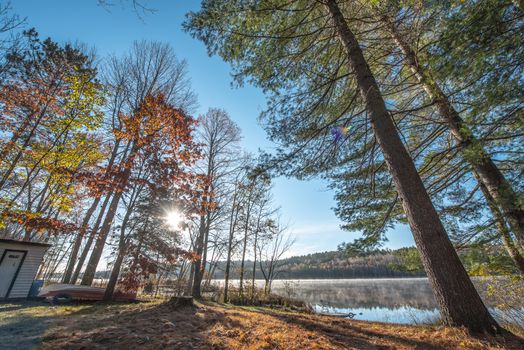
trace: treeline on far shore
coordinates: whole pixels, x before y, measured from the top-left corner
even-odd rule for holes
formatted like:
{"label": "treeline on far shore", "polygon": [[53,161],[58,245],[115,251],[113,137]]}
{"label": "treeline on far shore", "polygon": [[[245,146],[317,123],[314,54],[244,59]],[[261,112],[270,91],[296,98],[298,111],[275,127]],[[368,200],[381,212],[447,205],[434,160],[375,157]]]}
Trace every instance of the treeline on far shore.
{"label": "treeline on far shore", "polygon": [[[364,254],[353,255],[343,250],[322,252],[282,259],[279,263],[279,273],[274,279],[324,279],[379,278],[426,277],[419,254],[415,247],[406,247],[394,250],[383,249]],[[459,256],[469,274],[475,276],[507,274],[514,274],[519,273],[512,264],[509,256],[495,246],[488,249],[477,247],[470,247],[460,251]],[[224,262],[218,262],[213,274],[212,279],[224,279]],[[233,261],[233,274],[231,278],[235,279],[239,277],[240,262]],[[255,278],[260,279],[264,278],[262,271],[257,267]],[[245,271],[247,275],[252,279],[252,271]],[[245,264],[252,267],[252,260]]]}
{"label": "treeline on far shore", "polygon": [[[355,278],[380,278],[403,277],[422,277],[426,274],[421,270],[411,271],[405,265],[402,253],[404,249],[400,250],[381,250],[370,254],[359,256],[352,256],[343,251],[330,251],[292,257],[280,260],[280,272],[275,279],[332,279]],[[213,279],[224,279],[224,262],[219,262],[213,274]],[[233,262],[233,279],[239,278],[239,263]],[[264,277],[262,272],[258,267],[255,275],[256,279],[263,279]],[[252,262],[247,262],[246,266],[252,266]],[[246,273],[251,277],[252,271]]]}

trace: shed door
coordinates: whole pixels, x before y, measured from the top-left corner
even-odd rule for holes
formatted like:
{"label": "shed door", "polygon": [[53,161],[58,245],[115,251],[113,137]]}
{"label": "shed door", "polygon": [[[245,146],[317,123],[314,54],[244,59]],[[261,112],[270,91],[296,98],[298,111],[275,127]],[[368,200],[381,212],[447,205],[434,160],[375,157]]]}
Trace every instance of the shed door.
{"label": "shed door", "polygon": [[26,252],[21,251],[5,250],[3,258],[0,265],[0,298],[4,298],[7,297],[8,292],[12,285]]}

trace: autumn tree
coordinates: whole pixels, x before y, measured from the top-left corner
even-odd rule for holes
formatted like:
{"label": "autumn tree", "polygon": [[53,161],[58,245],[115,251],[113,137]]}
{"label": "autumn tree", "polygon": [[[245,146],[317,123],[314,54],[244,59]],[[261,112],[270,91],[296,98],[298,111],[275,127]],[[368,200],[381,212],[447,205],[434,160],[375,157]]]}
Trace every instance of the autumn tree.
{"label": "autumn tree", "polygon": [[[1,127],[4,137],[0,144],[0,184],[2,221],[6,226],[7,234],[13,237],[21,236],[27,240],[34,239],[36,234],[48,229],[54,232],[73,232],[65,229],[66,215],[72,211],[75,202],[83,202],[87,191],[79,176],[81,172],[93,169],[102,158],[100,141],[95,132],[102,120],[101,106],[104,102],[103,90],[96,78],[96,69],[92,64],[92,58],[79,47],[68,45],[61,46],[49,39],[41,41],[34,29],[25,33],[25,43],[22,49],[7,53],[5,58],[7,70],[3,77],[0,95],[2,100]],[[69,221],[70,226],[78,223]]]}
{"label": "autumn tree", "polygon": [[[122,264],[130,245],[130,240],[135,231],[133,227],[138,226],[141,234],[135,247],[135,253],[140,255],[145,242],[155,240],[146,233],[154,233],[153,227],[159,225],[158,221],[163,222],[162,217],[152,212],[156,205],[167,202],[171,197],[173,204],[185,200],[190,202],[194,195],[192,188],[193,175],[187,171],[200,155],[193,140],[192,135],[194,121],[182,111],[167,103],[163,95],[147,96],[134,115],[129,117],[122,117],[124,125],[122,132],[117,136],[138,146],[132,146],[133,152],[130,157],[132,163],[125,166],[132,170],[125,186],[131,187],[126,210],[120,225],[120,233],[117,239],[117,254],[105,295],[105,299],[111,299],[119,276]],[[147,217],[135,224],[131,224],[135,207],[144,206],[144,202],[148,204],[148,208],[140,211],[139,217]],[[168,243],[161,243],[163,239],[159,238],[160,251],[169,247]]]}
{"label": "autumn tree", "polygon": [[[118,210],[123,191],[126,187],[133,169],[128,168],[133,162],[133,156],[139,153],[141,145],[136,138],[120,137],[130,133],[124,127],[133,125],[125,118],[132,118],[143,103],[147,96],[162,96],[163,100],[183,112],[190,112],[196,101],[186,74],[186,63],[177,59],[171,47],[159,42],[135,42],[131,52],[121,58],[111,59],[103,74],[105,83],[109,88],[107,122],[113,131],[113,138],[110,142],[112,150],[111,160],[102,171],[101,177],[102,183],[110,183],[103,195],[111,197],[105,212],[99,211],[98,216],[102,216],[99,232],[95,232],[96,238],[94,247],[87,263],[86,269],[82,278],[82,284],[89,286],[92,282],[114,219]],[[139,129],[132,132],[140,132],[140,128],[145,126],[133,126]],[[78,265],[84,262],[79,261]]]}

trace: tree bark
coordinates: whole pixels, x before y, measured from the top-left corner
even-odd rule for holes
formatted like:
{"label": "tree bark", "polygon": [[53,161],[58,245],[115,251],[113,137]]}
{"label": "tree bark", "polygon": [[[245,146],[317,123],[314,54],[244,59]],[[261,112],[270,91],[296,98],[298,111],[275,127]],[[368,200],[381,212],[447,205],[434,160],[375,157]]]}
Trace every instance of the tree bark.
{"label": "tree bark", "polygon": [[395,24],[386,16],[382,16],[382,22],[387,28],[392,38],[405,56],[407,64],[429,97],[434,101],[438,111],[445,121],[452,134],[461,147],[464,159],[468,161],[491,197],[500,208],[507,219],[510,226],[520,242],[524,242],[524,209],[521,205],[521,199],[490,157],[463,121],[459,114],[433,77],[428,69],[420,65],[417,54],[399,33]]}
{"label": "tree bark", "polygon": [[107,194],[101,207],[96,221],[83,250],[77,263],[72,276],[69,283],[74,285],[78,279],[78,278],[91,247],[95,237],[96,237],[99,228],[106,211],[107,206],[111,197],[111,193]]}
{"label": "tree bark", "polygon": [[[81,235],[78,236],[70,258],[64,278],[64,283],[68,283],[75,284],[83,264],[87,256],[87,254],[92,244],[92,242],[97,231],[111,195],[109,193],[103,203],[102,208],[96,222],[93,232],[89,238],[85,248],[77,265],[79,265],[71,276],[71,272],[73,271],[80,246],[88,226],[89,221],[99,203],[102,196],[98,196],[86,214],[81,227]],[[117,155],[119,146],[121,141],[117,139],[113,147],[106,169],[110,169],[113,165]],[[66,276],[68,277],[66,281]]]}
{"label": "tree bark", "polygon": [[95,243],[95,246],[89,260],[85,271],[81,281],[81,285],[90,286],[92,283],[95,276],[96,270],[102,254],[104,246],[118,208],[119,202],[122,196],[122,192],[115,192],[106,216],[103,223],[102,227]]}
{"label": "tree bark", "polygon": [[96,197],[91,206],[86,213],[84,218],[79,232],[77,236],[73,245],[72,249],[65,272],[63,278],[62,282],[68,284],[66,283],[70,283],[74,268],[76,264],[79,251],[86,232],[88,228],[89,222],[100,201],[101,196]]}
{"label": "tree bark", "polygon": [[119,246],[118,253],[117,257],[113,266],[109,280],[104,293],[104,301],[112,301],[115,289],[121,269],[122,263],[124,259],[125,255],[125,247]]}
{"label": "tree bark", "polygon": [[121,224],[120,231],[118,246],[118,254],[116,259],[111,273],[110,278],[106,287],[104,295],[104,300],[108,301],[112,300],[115,288],[117,284],[119,275],[120,275],[121,266],[126,254],[127,242],[125,234],[126,229],[132,213],[137,198],[136,196],[133,200],[133,196],[137,194],[135,186],[133,194],[126,212]]}
{"label": "tree bark", "polygon": [[95,246],[89,260],[81,282],[82,285],[91,285],[95,275],[97,267],[101,257],[105,243],[117,211],[120,200],[131,176],[132,164],[135,155],[139,148],[135,141],[130,141],[125,148],[127,152],[127,147],[131,147],[131,151],[126,159],[121,161],[120,167],[124,169],[119,180],[115,185],[117,189],[113,194],[112,200],[100,231],[96,241]]}
{"label": "tree bark", "polygon": [[365,59],[358,42],[348,26],[335,0],[326,0],[325,4],[331,16],[338,37],[346,52],[351,69],[355,74],[357,83],[371,121],[375,136],[381,148],[384,158],[395,184],[424,266],[430,282],[444,323],[454,326],[463,326],[472,331],[495,333],[501,329],[488,311],[474,287],[450,241],[412,160],[400,138],[392,119],[386,107],[377,83]]}
{"label": "tree bark", "polygon": [[199,232],[196,242],[196,252],[199,257],[194,263],[193,277],[192,294],[193,298],[201,298],[201,284],[203,276],[203,271],[202,258],[204,247],[205,227],[206,229],[205,216],[201,215],[200,219]]}
{"label": "tree bark", "polygon": [[500,234],[504,246],[508,254],[520,272],[523,278],[524,276],[524,257],[520,253],[518,249],[515,245],[510,233],[507,227],[503,216],[489,192],[484,184],[480,182],[478,176],[475,172],[474,174],[479,184],[481,190],[485,196],[486,200],[495,220],[495,223]]}
{"label": "tree bark", "polygon": [[190,269],[189,274],[187,286],[185,293],[187,295],[191,295],[192,293],[192,285],[194,274],[195,264],[191,263],[190,265]]}

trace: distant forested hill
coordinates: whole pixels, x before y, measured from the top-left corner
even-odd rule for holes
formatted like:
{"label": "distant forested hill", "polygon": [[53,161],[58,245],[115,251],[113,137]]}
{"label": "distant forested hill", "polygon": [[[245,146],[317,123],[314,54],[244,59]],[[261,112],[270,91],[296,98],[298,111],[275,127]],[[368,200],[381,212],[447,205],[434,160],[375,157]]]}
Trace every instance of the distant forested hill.
{"label": "distant forested hill", "polygon": [[[348,278],[375,278],[398,277],[417,277],[424,276],[424,272],[408,272],[403,266],[403,261],[399,255],[399,251],[394,251],[384,250],[365,256],[348,256],[347,253],[339,251],[332,251],[292,257],[282,260],[281,265],[280,272],[276,279],[325,279]],[[220,279],[224,278],[224,269],[225,263],[219,262],[214,274],[213,278]],[[239,262],[233,262],[233,277],[234,279],[239,277]],[[246,275],[251,278],[253,261],[248,261],[246,264]],[[256,278],[263,278],[258,265],[257,267]]]}

